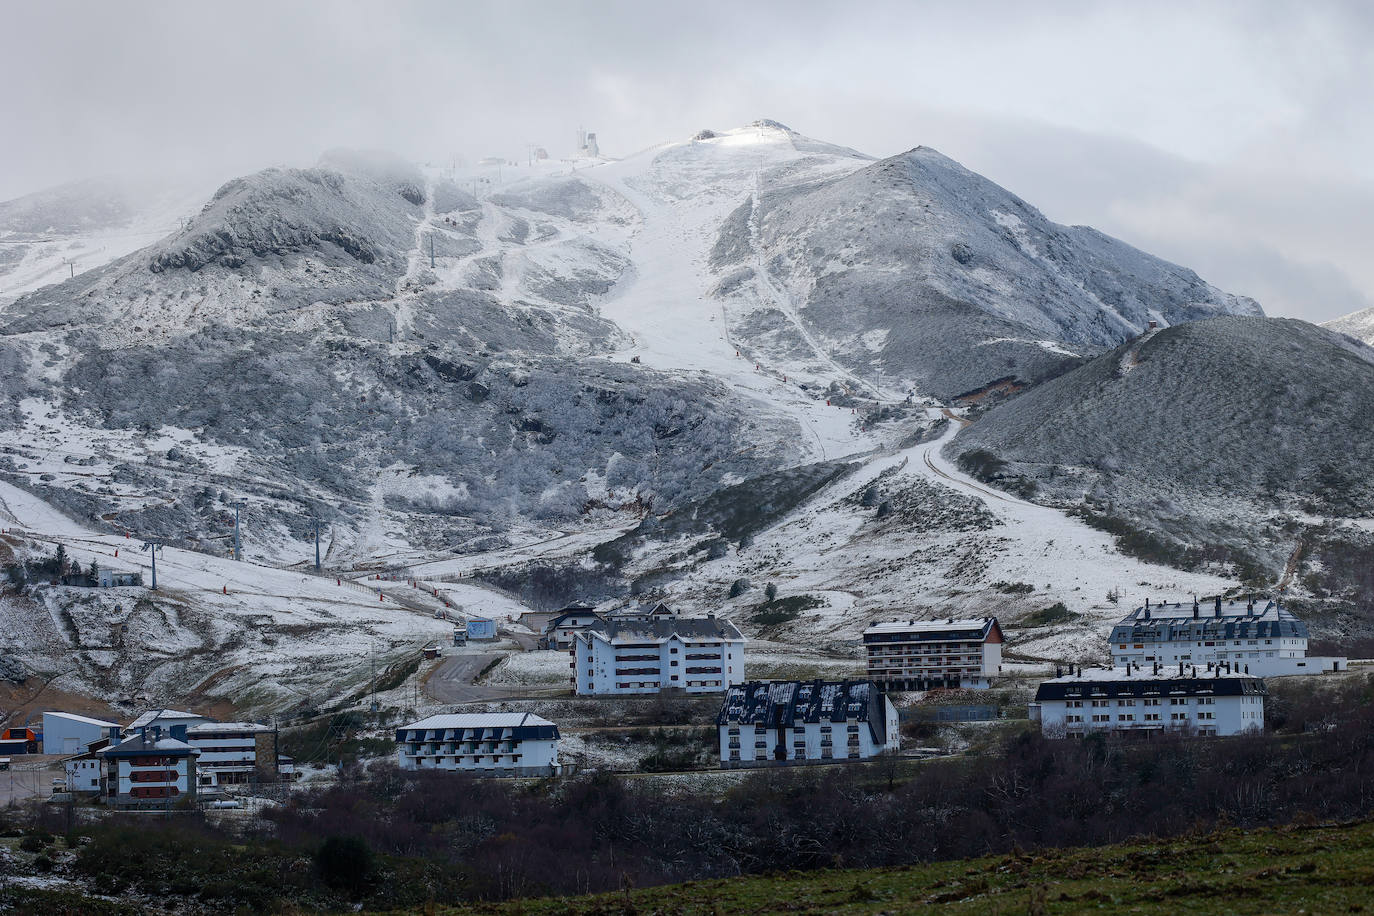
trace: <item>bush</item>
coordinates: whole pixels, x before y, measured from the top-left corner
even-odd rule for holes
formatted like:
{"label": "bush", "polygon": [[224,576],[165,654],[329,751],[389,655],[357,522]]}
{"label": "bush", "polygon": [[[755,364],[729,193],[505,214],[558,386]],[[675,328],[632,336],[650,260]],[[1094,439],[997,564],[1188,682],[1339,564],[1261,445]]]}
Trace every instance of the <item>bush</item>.
{"label": "bush", "polygon": [[45,853],[36,857],[33,864],[35,868],[41,872],[46,872],[51,870],[54,865],[53,861]]}
{"label": "bush", "polygon": [[1034,612],[1026,617],[1022,624],[1028,627],[1041,627],[1069,621],[1078,616],[1068,610],[1062,602],[1057,602],[1050,606]]}
{"label": "bush", "polygon": [[754,624],[761,627],[775,626],[796,619],[802,611],[821,606],[825,603],[822,600],[809,595],[798,595],[780,599],[774,599],[759,605],[755,609],[751,618]]}
{"label": "bush", "polygon": [[729,592],[729,598],[735,598],[741,595],[751,587],[750,581],[746,578],[739,578],[732,583]]}
{"label": "bush", "polygon": [[32,853],[38,853],[47,845],[37,834],[30,834],[23,837],[18,845],[21,850]]}
{"label": "bush", "polygon": [[765,588],[765,596],[770,602],[776,599],[778,591],[777,584],[769,582]]}
{"label": "bush", "polygon": [[373,852],[361,838],[350,836],[346,837],[332,836],[326,839],[315,854],[315,861],[321,877],[329,886],[360,896],[365,892],[370,882],[374,868]]}

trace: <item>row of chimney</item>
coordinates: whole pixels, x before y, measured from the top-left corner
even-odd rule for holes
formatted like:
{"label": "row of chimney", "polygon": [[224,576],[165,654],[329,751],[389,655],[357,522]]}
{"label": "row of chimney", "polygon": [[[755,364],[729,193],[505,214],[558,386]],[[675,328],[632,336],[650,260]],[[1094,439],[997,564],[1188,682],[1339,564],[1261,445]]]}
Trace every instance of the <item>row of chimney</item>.
{"label": "row of chimney", "polygon": [[[1222,596],[1216,596],[1214,600],[1214,616],[1218,618],[1222,617]],[[1247,595],[1246,617],[1254,616],[1255,604],[1254,598]],[[1144,604],[1142,619],[1147,621],[1151,619],[1151,611],[1150,600],[1147,596]],[[1194,598],[1192,609],[1192,619],[1199,619],[1200,615],[1199,602]]]}

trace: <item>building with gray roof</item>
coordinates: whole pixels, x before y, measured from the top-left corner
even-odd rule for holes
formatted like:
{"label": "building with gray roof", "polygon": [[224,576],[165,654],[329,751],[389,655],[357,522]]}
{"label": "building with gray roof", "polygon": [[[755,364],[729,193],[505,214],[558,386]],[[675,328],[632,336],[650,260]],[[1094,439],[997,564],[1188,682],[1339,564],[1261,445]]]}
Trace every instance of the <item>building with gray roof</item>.
{"label": "building with gray roof", "polygon": [[744,636],[731,621],[710,615],[698,618],[666,617],[645,617],[606,619],[594,622],[577,633],[571,648],[574,690],[580,695],[613,694],[647,694],[676,689],[689,693],[717,693],[744,681]]}
{"label": "building with gray roof", "polygon": [[1225,601],[1219,596],[1204,602],[1150,604],[1149,600],[1113,626],[1110,641],[1113,666],[1124,667],[1127,663],[1148,668],[1156,663],[1164,667],[1232,665],[1242,672],[1264,677],[1345,670],[1346,658],[1307,656],[1309,632],[1305,623],[1275,601]]}

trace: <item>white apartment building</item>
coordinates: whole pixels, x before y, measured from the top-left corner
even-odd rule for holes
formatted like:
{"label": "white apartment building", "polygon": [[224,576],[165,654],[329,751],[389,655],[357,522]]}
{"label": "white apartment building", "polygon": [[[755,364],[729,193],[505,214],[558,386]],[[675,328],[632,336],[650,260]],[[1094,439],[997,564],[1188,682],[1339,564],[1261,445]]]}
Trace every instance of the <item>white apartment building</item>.
{"label": "white apartment building", "polygon": [[570,650],[571,681],[578,695],[625,694],[651,694],[666,689],[680,689],[689,693],[718,693],[745,680],[744,637],[731,621],[711,616],[701,618],[642,618],[602,620],[579,632]]}
{"label": "white apartment building", "polygon": [[1347,667],[1345,658],[1307,656],[1309,632],[1305,623],[1272,600],[1261,607],[1254,601],[1224,603],[1218,596],[1204,608],[1198,602],[1151,605],[1148,600],[1112,628],[1110,647],[1114,666],[1136,665],[1148,668],[1157,663],[1166,669],[1181,664],[1200,667],[1228,664],[1242,672],[1262,677],[1340,671]]}
{"label": "white apartment building", "polygon": [[769,763],[867,759],[884,752],[896,752],[900,742],[898,713],[889,699],[870,681],[824,682],[753,682],[729,689],[717,719],[722,767],[728,768]]}
{"label": "white apartment building", "polygon": [[198,783],[203,788],[236,784],[276,782],[281,776],[277,747],[278,732],[271,727],[254,723],[216,723],[207,722],[186,728],[186,741],[200,752],[197,761]]}
{"label": "white apartment building", "polygon": [[403,769],[440,769],[492,776],[552,776],[561,771],[557,750],[559,728],[550,721],[529,713],[437,714],[397,729],[398,765]]}
{"label": "white apartment building", "polygon": [[973,619],[903,620],[874,623],[863,632],[869,678],[887,690],[922,690],[945,687],[988,688],[1001,669],[1003,634],[995,617]]}
{"label": "white apartment building", "polygon": [[1122,668],[1081,670],[1040,683],[1030,717],[1039,720],[1043,734],[1054,737],[1079,736],[1091,732],[1125,733],[1172,730],[1197,735],[1226,736],[1263,730],[1266,687],[1262,679],[1239,672],[1217,669],[1199,674],[1189,667],[1183,675],[1176,669],[1162,669],[1157,673],[1151,669]]}

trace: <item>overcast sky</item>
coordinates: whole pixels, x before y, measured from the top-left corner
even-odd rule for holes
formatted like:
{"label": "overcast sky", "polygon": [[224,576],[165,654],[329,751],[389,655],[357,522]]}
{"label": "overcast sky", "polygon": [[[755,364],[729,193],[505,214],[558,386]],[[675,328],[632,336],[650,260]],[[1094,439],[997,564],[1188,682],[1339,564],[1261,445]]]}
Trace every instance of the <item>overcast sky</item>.
{"label": "overcast sky", "polygon": [[0,8],[0,200],[79,177],[116,171],[210,172],[218,179],[273,164],[308,165],[325,149],[342,145],[388,148],[421,160],[500,154],[520,159],[530,142],[567,155],[579,124],[597,132],[603,153],[621,157],[662,141],[771,116],[808,135],[883,156],[926,144],[1006,186],[1060,222],[1089,224],[1191,268],[1224,289],[1257,297],[1269,313],[1323,320],[1374,304],[1374,3],[920,3],[576,2],[234,2],[42,2]]}

